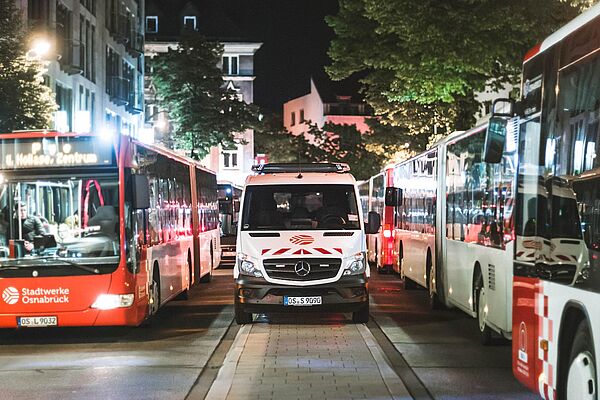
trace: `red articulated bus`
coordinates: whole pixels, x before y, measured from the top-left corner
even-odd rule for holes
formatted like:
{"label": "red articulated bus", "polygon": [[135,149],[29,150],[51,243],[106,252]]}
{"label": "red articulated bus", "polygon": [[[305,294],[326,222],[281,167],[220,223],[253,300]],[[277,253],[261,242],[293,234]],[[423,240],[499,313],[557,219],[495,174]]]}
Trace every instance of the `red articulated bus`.
{"label": "red articulated bus", "polygon": [[394,167],[391,166],[384,169],[382,172],[359,184],[359,191],[363,208],[363,214],[366,215],[370,211],[375,211],[380,215],[382,226],[378,233],[367,235],[368,261],[376,266],[377,272],[392,272],[396,256],[394,252],[394,240],[395,208],[390,206],[385,206],[385,192],[387,187],[393,186],[393,177]]}
{"label": "red articulated bus", "polygon": [[159,146],[140,143],[128,137],[103,138],[98,136],[42,131],[0,134],[0,295],[0,328],[55,326],[136,326],[154,315],[160,306],[177,297],[185,299],[192,284],[202,280],[207,281],[220,258],[216,175],[192,160]]}

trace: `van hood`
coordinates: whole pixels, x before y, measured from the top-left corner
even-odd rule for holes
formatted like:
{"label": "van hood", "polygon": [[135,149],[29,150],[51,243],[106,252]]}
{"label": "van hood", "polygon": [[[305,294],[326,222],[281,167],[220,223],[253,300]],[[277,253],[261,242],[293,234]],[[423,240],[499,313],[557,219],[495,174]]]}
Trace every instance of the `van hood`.
{"label": "van hood", "polygon": [[360,230],[347,230],[343,231],[288,231],[275,232],[253,231],[242,231],[240,235],[240,242],[238,251],[254,259],[296,257],[300,256],[310,258],[324,257],[341,258],[350,257],[365,250],[364,238]]}

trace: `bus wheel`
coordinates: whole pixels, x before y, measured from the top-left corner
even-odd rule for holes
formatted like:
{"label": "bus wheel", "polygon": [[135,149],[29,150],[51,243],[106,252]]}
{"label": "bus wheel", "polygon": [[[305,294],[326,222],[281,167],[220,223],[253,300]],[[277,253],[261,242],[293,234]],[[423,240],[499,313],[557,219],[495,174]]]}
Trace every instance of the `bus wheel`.
{"label": "bus wheel", "polygon": [[597,394],[596,373],[594,350],[592,339],[590,335],[588,323],[584,320],[578,326],[570,353],[569,366],[566,384],[566,400],[576,400],[596,399]]}
{"label": "bus wheel", "polygon": [[191,257],[189,253],[188,254],[187,258],[188,278],[188,288],[187,288],[176,297],[176,300],[188,300],[189,298],[189,292],[191,288],[192,284],[192,268]]}
{"label": "bus wheel", "polygon": [[235,318],[236,323],[239,325],[249,324],[252,323],[253,317],[252,313],[248,313],[243,310],[242,305],[238,302],[236,301],[234,306]]}
{"label": "bus wheel", "polygon": [[428,256],[427,274],[427,285],[429,292],[429,302],[431,310],[437,310],[445,308],[439,299],[439,298],[436,292],[434,292],[434,286],[433,282],[431,260]]}
{"label": "bus wheel", "polygon": [[477,280],[474,292],[474,296],[476,303],[476,313],[481,343],[484,345],[490,345],[492,341],[492,332],[491,328],[487,325],[486,320],[488,311],[487,302],[486,292],[485,288],[481,274],[479,274]]}
{"label": "bus wheel", "polygon": [[212,242],[210,245],[210,268],[208,274],[205,274],[200,280],[200,282],[204,283],[208,283],[212,281],[212,275],[214,259],[213,246]]}
{"label": "bus wheel", "polygon": [[153,271],[152,279],[149,290],[150,294],[149,303],[149,318],[155,315],[160,307],[160,275],[159,270],[156,264]]}

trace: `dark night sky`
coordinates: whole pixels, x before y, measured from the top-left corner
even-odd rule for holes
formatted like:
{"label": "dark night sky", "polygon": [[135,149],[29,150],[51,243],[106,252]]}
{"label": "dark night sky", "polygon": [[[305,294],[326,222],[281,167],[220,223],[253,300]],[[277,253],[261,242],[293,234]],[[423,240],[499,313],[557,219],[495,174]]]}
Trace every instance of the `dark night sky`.
{"label": "dark night sky", "polygon": [[324,16],[336,14],[338,5],[337,0],[234,0],[235,19],[251,37],[264,43],[255,58],[255,103],[273,111],[281,111],[283,102],[308,92],[310,72],[321,69],[329,60],[326,53],[334,32],[324,21]]}

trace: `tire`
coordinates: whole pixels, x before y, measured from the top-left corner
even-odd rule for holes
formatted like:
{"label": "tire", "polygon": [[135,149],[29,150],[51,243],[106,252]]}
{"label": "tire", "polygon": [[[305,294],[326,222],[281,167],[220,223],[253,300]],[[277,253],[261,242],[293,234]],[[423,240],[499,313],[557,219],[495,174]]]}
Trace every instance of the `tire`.
{"label": "tire", "polygon": [[369,303],[367,300],[367,302],[360,306],[360,308],[352,313],[352,319],[353,323],[359,324],[362,323],[368,323],[369,319]]}
{"label": "tire", "polygon": [[236,301],[234,306],[235,320],[238,325],[241,325],[248,324],[252,323],[253,317],[252,313],[248,313],[244,311],[241,305],[241,304]]}
{"label": "tire", "polygon": [[210,249],[210,269],[208,273],[203,276],[200,280],[201,283],[210,283],[212,280],[212,276],[214,257],[213,249],[213,245],[211,242]]}
{"label": "tire", "polygon": [[432,282],[433,282],[432,275],[432,266],[428,264],[427,269],[427,285],[429,293],[429,305],[432,310],[439,310],[444,308],[444,306],[436,292],[433,291],[434,288]]}
{"label": "tire", "polygon": [[582,320],[578,325],[570,352],[568,367],[564,389],[565,394],[564,399],[569,400],[581,400],[596,399],[598,393],[596,377],[596,367],[593,341],[590,334],[589,324],[586,320]]}
{"label": "tire", "polygon": [[486,320],[487,311],[486,310],[486,292],[485,288],[481,274],[478,274],[474,290],[475,308],[477,321],[478,325],[481,344],[486,345],[490,345],[492,342],[492,329],[487,325]]}
{"label": "tire", "polygon": [[180,300],[184,301],[189,300],[189,290],[191,289],[192,283],[192,269],[191,258],[188,253],[187,261],[188,271],[188,288],[186,289],[178,295],[175,299],[176,300]]}
{"label": "tire", "polygon": [[146,319],[142,324],[147,326],[151,324],[154,318],[160,307],[161,296],[160,295],[160,275],[159,270],[157,265],[155,265],[152,276],[152,280],[150,284],[148,296],[149,296],[148,309],[148,315]]}
{"label": "tire", "polygon": [[405,276],[404,279],[404,289],[407,290],[415,290],[419,288],[418,284],[413,281]]}

